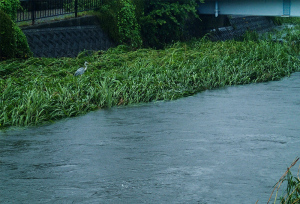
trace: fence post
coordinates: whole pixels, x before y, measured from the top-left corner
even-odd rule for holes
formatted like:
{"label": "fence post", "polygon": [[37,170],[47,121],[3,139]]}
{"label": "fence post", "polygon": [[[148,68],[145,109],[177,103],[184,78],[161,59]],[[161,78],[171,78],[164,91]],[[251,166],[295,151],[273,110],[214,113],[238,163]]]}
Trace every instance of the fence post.
{"label": "fence post", "polygon": [[78,0],[75,0],[75,18],[77,18],[78,8]]}
{"label": "fence post", "polygon": [[32,25],[34,25],[35,19],[35,1],[33,0],[29,0],[31,5],[31,11]]}

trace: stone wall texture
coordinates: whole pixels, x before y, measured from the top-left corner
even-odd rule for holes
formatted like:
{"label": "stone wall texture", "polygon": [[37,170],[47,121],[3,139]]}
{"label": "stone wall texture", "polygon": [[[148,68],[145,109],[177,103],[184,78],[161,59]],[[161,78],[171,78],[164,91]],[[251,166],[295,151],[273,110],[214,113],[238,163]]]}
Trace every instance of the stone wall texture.
{"label": "stone wall texture", "polygon": [[[95,17],[91,16],[79,18],[56,22],[46,23],[40,24],[42,25],[31,26],[22,29],[27,37],[29,45],[35,57],[76,57],[81,52],[85,50],[106,50],[115,45],[102,30]],[[267,31],[274,27],[273,21],[266,17],[244,16],[226,17],[230,26],[224,27],[217,26],[212,32],[212,40],[228,40],[236,38],[244,34],[248,30],[262,32]],[[209,23],[208,21],[214,22],[215,20],[211,19],[206,22]]]}
{"label": "stone wall texture", "polygon": [[225,27],[221,27],[213,30],[212,34],[212,40],[228,40],[235,39],[241,36],[247,32],[247,31],[266,32],[274,28],[275,25],[271,19],[267,17],[255,16],[237,16],[235,17],[229,17],[230,26]]}
{"label": "stone wall texture", "polygon": [[35,57],[75,57],[81,52],[85,50],[106,50],[115,45],[104,32],[98,24],[94,17],[87,17],[84,18],[66,21],[57,22],[33,26],[23,29],[23,31],[26,36],[28,40],[28,43]]}

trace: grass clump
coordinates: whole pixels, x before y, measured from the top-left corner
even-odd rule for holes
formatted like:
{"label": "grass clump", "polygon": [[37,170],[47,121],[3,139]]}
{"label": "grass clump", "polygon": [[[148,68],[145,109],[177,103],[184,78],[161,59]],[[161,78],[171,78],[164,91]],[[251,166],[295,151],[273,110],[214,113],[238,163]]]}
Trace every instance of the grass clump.
{"label": "grass clump", "polygon": [[295,24],[299,25],[300,23],[300,18],[298,17],[273,17],[274,24],[275,22],[277,25],[288,24]]}
{"label": "grass clump", "polygon": [[280,188],[283,183],[286,183],[286,188],[282,196],[280,196],[279,201],[280,204],[299,204],[300,202],[300,180],[299,176],[300,166],[299,167],[297,176],[293,176],[290,170],[299,160],[299,156],[291,165],[279,180],[274,187],[273,191],[268,201],[268,203],[270,202],[273,194],[276,190],[276,194],[274,199],[274,203],[276,203],[278,197],[278,193]]}
{"label": "grass clump", "polygon": [[[0,62],[0,127],[36,125],[48,121],[52,121],[67,117],[77,116],[93,110],[137,103],[161,100],[171,100],[194,94],[201,91],[231,85],[245,84],[277,80],[299,70],[298,47],[291,47],[288,41],[284,44],[270,40],[212,42],[205,39],[191,41],[187,43],[177,43],[163,50],[141,49],[134,51],[125,46],[119,46],[106,51],[95,52],[90,55],[81,54],[76,58],[34,58],[14,60],[8,60]],[[81,77],[74,77],[74,72],[86,61],[90,62],[88,69]]]}

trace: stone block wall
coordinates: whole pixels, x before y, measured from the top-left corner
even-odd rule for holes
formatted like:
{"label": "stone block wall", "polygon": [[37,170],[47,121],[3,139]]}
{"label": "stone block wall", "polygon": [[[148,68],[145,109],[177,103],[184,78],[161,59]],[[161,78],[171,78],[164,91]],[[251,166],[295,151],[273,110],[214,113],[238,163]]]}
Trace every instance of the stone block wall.
{"label": "stone block wall", "polygon": [[105,33],[104,33],[95,19],[95,17],[83,17],[85,18],[73,19],[59,22],[49,23],[33,26],[28,27],[22,29],[28,40],[29,45],[35,57],[76,57],[79,52],[86,50],[106,50],[114,45],[114,44]]}
{"label": "stone block wall", "polygon": [[[35,57],[76,57],[78,53],[87,50],[106,50],[115,45],[102,30],[96,18],[92,16],[78,18],[56,22],[46,23],[40,24],[42,25],[31,26],[22,29],[27,37],[29,45]],[[244,34],[248,30],[263,32],[269,30],[274,27],[273,22],[266,17],[247,16],[249,17],[241,16],[230,17],[226,16],[216,18],[211,15],[210,17],[206,16],[202,21],[203,25],[199,25],[200,30],[211,29],[212,33],[212,40],[228,40],[236,38]]]}
{"label": "stone block wall", "polygon": [[266,17],[256,16],[238,16],[234,17],[229,17],[230,26],[218,28],[213,30],[212,35],[213,33],[212,40],[229,40],[237,38],[243,35],[244,34],[248,31],[265,32],[271,30],[275,26],[273,22],[270,18]]}

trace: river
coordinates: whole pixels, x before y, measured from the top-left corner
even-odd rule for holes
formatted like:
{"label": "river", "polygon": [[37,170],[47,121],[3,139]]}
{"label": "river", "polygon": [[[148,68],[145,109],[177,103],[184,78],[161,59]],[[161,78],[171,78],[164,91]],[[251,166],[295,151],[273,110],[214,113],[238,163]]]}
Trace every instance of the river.
{"label": "river", "polygon": [[0,132],[0,203],[134,203],[248,203],[266,203],[276,183],[296,157],[299,156],[300,139],[300,73],[295,73],[290,77],[274,82],[236,86],[202,92],[193,96],[169,102],[158,102],[96,111],[76,118],[70,118],[48,125],[18,129],[11,129]]}

